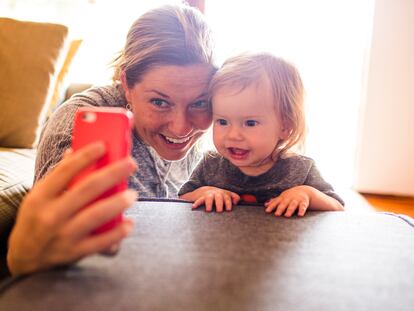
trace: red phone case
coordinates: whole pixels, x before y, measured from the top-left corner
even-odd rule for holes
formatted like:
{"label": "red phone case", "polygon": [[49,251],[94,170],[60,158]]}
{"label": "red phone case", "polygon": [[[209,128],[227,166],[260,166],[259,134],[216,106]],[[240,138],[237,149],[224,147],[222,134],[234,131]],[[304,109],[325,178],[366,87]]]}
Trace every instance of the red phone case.
{"label": "red phone case", "polygon": [[[126,157],[130,154],[131,144],[131,131],[132,121],[131,112],[122,108],[111,108],[79,108],[75,116],[72,137],[72,149],[75,151],[90,143],[98,141],[103,141],[106,146],[106,154],[96,162],[84,170],[72,180],[71,186],[75,184],[84,178],[89,174],[113,162]],[[122,213],[109,222],[94,230],[91,234],[98,234],[110,230],[122,222]],[[125,180],[108,190],[92,202],[90,204],[99,200],[110,196],[127,188],[127,180]]]}

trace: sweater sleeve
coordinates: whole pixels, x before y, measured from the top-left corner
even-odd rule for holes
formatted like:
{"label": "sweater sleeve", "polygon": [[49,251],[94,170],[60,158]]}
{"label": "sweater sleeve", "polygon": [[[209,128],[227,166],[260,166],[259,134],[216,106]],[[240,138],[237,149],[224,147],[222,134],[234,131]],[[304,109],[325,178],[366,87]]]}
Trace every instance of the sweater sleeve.
{"label": "sweater sleeve", "polygon": [[61,159],[65,150],[70,147],[71,143],[72,123],[73,118],[76,111],[76,106],[66,106],[61,108],[52,115],[45,125],[41,134],[40,141],[37,150],[37,154],[35,166],[35,183],[45,176]]}
{"label": "sweater sleeve", "polygon": [[313,160],[311,166],[304,184],[315,188],[327,195],[337,200],[340,204],[344,206],[345,204],[341,197],[335,193],[333,187],[323,179],[319,171],[314,162]]}

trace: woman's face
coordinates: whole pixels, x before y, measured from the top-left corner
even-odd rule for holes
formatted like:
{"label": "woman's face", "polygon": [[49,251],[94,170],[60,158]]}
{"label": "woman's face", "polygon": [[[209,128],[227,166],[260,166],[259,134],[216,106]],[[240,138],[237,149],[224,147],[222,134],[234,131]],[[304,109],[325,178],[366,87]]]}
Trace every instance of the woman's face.
{"label": "woman's face", "polygon": [[143,77],[141,81],[129,89],[123,79],[122,84],[127,100],[131,106],[134,116],[134,123],[135,129],[141,139],[147,144],[153,147],[161,157],[167,160],[178,160],[183,158],[194,144],[211,125],[211,112],[207,100],[207,89],[211,78],[212,66],[204,64],[182,66],[170,65],[160,66],[150,70]]}

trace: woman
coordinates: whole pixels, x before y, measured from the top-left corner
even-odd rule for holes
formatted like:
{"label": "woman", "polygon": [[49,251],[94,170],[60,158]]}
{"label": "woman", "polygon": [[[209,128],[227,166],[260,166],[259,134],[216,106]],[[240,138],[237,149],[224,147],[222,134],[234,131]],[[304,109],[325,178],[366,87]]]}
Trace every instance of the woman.
{"label": "woman", "polygon": [[[114,82],[113,86],[93,88],[73,97],[56,111],[43,130],[36,160],[35,187],[22,204],[16,224],[9,239],[8,265],[12,275],[24,274],[62,264],[70,263],[93,253],[113,250],[132,228],[127,220],[115,229],[99,236],[90,236],[89,232],[124,209],[134,201],[134,196],[129,191],[99,202],[91,208],[79,211],[86,203],[129,174],[133,174],[129,181],[129,187],[137,190],[139,197],[176,197],[179,187],[187,178],[200,157],[195,144],[211,124],[211,114],[207,99],[207,86],[216,69],[213,62],[210,32],[200,12],[186,6],[164,6],[148,12],[140,17],[132,26],[128,34],[125,47],[114,63],[115,67]],[[125,107],[133,112],[134,127],[132,156],[139,166],[137,171],[131,159],[117,163],[91,176],[77,187],[64,191],[73,176],[104,153],[104,147],[100,144],[89,146],[78,152],[65,156],[62,162],[58,164],[71,143],[72,119],[77,109],[82,106],[98,106]]]}
{"label": "woman", "polygon": [[131,110],[134,115],[133,156],[139,165],[139,169],[129,183],[130,188],[136,189],[141,197],[172,197],[177,196],[178,189],[187,178],[198,158],[194,144],[211,124],[211,115],[206,93],[209,81],[216,69],[212,59],[212,48],[209,31],[199,12],[188,7],[165,6],[144,14],[133,24],[128,34],[125,47],[114,63],[115,67],[114,82],[113,86],[93,88],[72,98],[58,109],[45,127],[39,144],[35,175],[36,181],[42,178],[61,158],[65,149],[69,148],[71,143],[72,119],[77,109],[82,106],[99,106],[124,107]]}

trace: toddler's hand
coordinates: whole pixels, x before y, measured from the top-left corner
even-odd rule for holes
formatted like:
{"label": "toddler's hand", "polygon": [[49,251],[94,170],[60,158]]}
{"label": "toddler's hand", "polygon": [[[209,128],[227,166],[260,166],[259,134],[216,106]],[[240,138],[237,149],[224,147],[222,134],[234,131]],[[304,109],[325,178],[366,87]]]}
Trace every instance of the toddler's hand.
{"label": "toddler's hand", "polygon": [[213,211],[213,205],[215,205],[216,211],[220,213],[225,209],[227,211],[231,211],[233,204],[237,204],[240,200],[240,196],[233,192],[219,188],[206,186],[198,189],[193,192],[194,196],[196,193],[196,199],[192,206],[193,210],[203,204],[205,205],[207,213]]}
{"label": "toddler's hand", "polygon": [[298,213],[298,216],[304,216],[310,202],[310,196],[307,190],[308,186],[297,186],[284,191],[283,191],[279,196],[270,200],[265,203],[265,212],[270,213],[274,211],[274,216],[280,216],[284,214],[285,217],[290,217],[294,214],[297,209]]}

